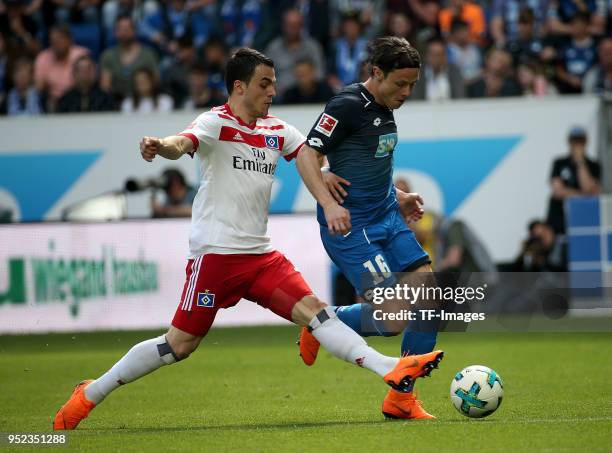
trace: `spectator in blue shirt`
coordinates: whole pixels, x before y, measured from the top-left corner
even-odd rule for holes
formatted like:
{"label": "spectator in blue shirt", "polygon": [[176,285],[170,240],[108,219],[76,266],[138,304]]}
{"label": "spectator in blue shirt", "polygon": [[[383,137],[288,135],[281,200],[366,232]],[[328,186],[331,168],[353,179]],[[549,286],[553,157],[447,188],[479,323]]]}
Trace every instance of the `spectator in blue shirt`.
{"label": "spectator in blue shirt", "polygon": [[133,0],[106,0],[102,6],[102,22],[105,38],[105,43],[107,47],[115,44],[114,30],[117,20],[121,17],[131,17],[137,27],[139,37],[151,42],[156,31],[151,24],[151,18],[159,12],[160,6],[156,0],[143,0],[139,1]]}
{"label": "spectator in blue shirt", "polygon": [[99,7],[102,2],[101,0],[52,0],[49,2],[53,5],[56,22],[60,24],[80,23],[97,24],[99,21]]}
{"label": "spectator in blue shirt", "polygon": [[227,91],[225,83],[225,69],[226,63],[229,57],[227,48],[223,40],[219,38],[212,38],[205,43],[203,51],[204,59],[208,73],[208,87],[212,90],[215,97],[223,98],[227,98]]}
{"label": "spectator in blue shirt", "polygon": [[469,27],[467,23],[459,19],[455,19],[452,23],[451,28],[451,33],[449,37],[449,43],[447,47],[448,61],[451,65],[458,67],[465,82],[468,83],[476,79],[480,74],[482,70],[483,62],[482,54],[480,48],[469,40]]}
{"label": "spectator in blue shirt", "polygon": [[26,58],[21,58],[15,64],[12,73],[13,88],[9,91],[5,101],[0,107],[0,112],[9,116],[38,115],[43,114],[43,103],[39,93],[34,86],[33,75],[33,65],[32,61]]}
{"label": "spectator in blue shirt", "polygon": [[361,63],[367,58],[367,41],[362,35],[362,25],[357,14],[347,14],[343,17],[342,24],[342,35],[334,42],[332,55],[330,59],[329,68],[330,73],[329,80],[331,86],[338,92],[342,87],[359,81],[359,71]]}
{"label": "spectator in blue shirt", "polygon": [[492,5],[491,34],[495,42],[498,47],[503,47],[510,41],[519,39],[519,28],[521,13],[526,9],[532,10],[533,22],[535,30],[534,36],[539,38],[543,37],[549,6],[549,0],[494,0]]}
{"label": "spectator in blue shirt", "polygon": [[593,35],[601,35],[605,34],[607,9],[606,0],[556,0],[551,3],[549,10],[548,26],[551,33],[564,36],[572,35],[573,28],[572,23],[573,18],[578,14],[589,14],[588,31]]}
{"label": "spectator in blue shirt", "polygon": [[257,0],[224,0],[221,7],[220,14],[221,25],[225,42],[228,47],[252,47],[254,42],[255,36],[260,25],[262,16],[261,1]]}
{"label": "spectator in blue shirt", "polygon": [[589,32],[590,15],[587,13],[579,13],[571,20],[572,34],[572,38],[569,44],[560,51],[558,57],[557,77],[559,82],[559,88],[562,93],[578,93],[582,92],[582,80],[589,69],[596,63],[597,57],[597,53],[595,41]]}
{"label": "spectator in blue shirt", "polygon": [[513,56],[514,65],[527,61],[536,61],[540,60],[547,61],[554,59],[555,50],[547,40],[539,37],[536,32],[535,19],[533,12],[529,8],[521,11],[518,22],[518,32],[515,38],[508,41],[506,45],[506,50]]}
{"label": "spectator in blue shirt", "polygon": [[164,52],[173,52],[177,46],[177,41],[186,35],[191,34],[194,44],[197,48],[201,48],[213,31],[213,27],[216,22],[206,15],[210,10],[202,8],[197,1],[194,5],[186,0],[170,0],[154,15],[150,17],[149,24],[158,31],[152,36],[153,43],[157,46]]}

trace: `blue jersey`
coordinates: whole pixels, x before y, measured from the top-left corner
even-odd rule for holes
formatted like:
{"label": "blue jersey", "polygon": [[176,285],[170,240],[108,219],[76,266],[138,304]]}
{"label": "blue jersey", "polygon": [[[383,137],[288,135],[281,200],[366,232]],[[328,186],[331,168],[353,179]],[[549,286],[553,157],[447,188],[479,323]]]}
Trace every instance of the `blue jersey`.
{"label": "blue jersey", "polygon": [[561,58],[566,70],[571,74],[582,78],[591,67],[596,63],[597,57],[597,50],[594,40],[588,46],[579,46],[572,42],[561,51]]}
{"label": "blue jersey", "polygon": [[[346,86],[343,91],[329,101],[325,109],[308,135],[308,143],[310,147],[327,156],[331,171],[352,183],[346,189],[348,193],[343,206],[350,211],[352,227],[357,228],[376,222],[384,217],[389,211],[399,209],[393,183],[393,151],[398,141],[397,130],[392,110],[377,103],[362,83]],[[317,206],[317,217],[320,225],[327,227],[322,207]]]}

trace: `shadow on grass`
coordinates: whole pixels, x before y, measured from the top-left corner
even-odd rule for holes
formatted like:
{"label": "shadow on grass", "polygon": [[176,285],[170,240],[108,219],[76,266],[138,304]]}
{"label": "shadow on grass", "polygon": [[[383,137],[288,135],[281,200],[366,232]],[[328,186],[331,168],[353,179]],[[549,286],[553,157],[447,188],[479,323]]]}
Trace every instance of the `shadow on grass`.
{"label": "shadow on grass", "polygon": [[[132,428],[124,427],[80,429],[78,431],[91,433],[100,432],[107,432],[111,431],[116,432],[135,433],[158,432],[169,433],[167,432],[230,431],[258,431],[284,429],[289,429],[293,430],[319,428],[339,427],[397,425],[415,425],[415,420],[379,420],[377,421],[341,421],[297,423],[292,422],[271,424],[246,424],[242,425],[236,424],[193,427],[144,427]],[[445,420],[443,424],[460,424],[469,423],[469,420]],[[433,425],[441,423],[434,421],[416,421],[419,426],[425,423]],[[494,420],[480,420],[479,423],[488,423]]]}

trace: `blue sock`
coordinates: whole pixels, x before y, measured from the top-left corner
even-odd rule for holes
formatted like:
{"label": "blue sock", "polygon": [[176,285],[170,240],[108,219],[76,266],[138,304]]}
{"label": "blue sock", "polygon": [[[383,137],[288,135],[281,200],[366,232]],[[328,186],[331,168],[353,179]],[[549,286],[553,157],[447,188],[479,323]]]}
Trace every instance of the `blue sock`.
{"label": "blue sock", "polygon": [[[401,350],[402,356],[408,354],[413,355],[424,354],[432,351],[436,343],[437,333],[436,331],[430,332],[426,331],[424,332],[411,330],[409,326],[404,332],[402,341]],[[414,385],[414,381],[411,386],[410,385],[406,392],[412,392]]]}
{"label": "blue sock", "polygon": [[[409,355],[426,354],[432,351],[436,343],[436,339],[438,335],[438,327],[439,323],[437,321],[429,322],[418,321],[414,322],[411,322],[404,332],[404,336],[402,339],[402,355]],[[407,390],[408,392],[412,392],[415,383],[413,383]]]}
{"label": "blue sock", "polygon": [[362,337],[375,336],[390,336],[393,335],[385,331],[384,327],[374,320],[373,313],[373,309],[370,304],[362,303],[345,306],[334,307],[338,318]]}
{"label": "blue sock", "polygon": [[436,343],[437,332],[428,332],[412,331],[408,329],[404,332],[401,348],[402,355],[413,355],[424,354],[432,351]]}

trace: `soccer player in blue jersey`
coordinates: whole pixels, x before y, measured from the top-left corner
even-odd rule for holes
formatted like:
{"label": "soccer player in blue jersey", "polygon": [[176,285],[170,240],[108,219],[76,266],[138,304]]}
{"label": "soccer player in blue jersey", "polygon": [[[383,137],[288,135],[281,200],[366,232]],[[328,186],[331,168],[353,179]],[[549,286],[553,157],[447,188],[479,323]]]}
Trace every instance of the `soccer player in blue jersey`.
{"label": "soccer player in blue jersey", "polygon": [[[322,242],[328,254],[362,297],[371,286],[395,284],[393,272],[431,272],[430,259],[403,219],[419,220],[423,214],[423,200],[418,194],[401,192],[393,184],[393,151],[398,141],[397,128],[393,114],[410,95],[419,78],[421,60],[418,52],[404,38],[384,37],[373,42],[370,51],[370,77],[366,82],[350,85],[330,100],[308,135],[307,143],[298,156],[297,167],[306,185],[318,202],[317,215],[320,225]],[[382,410],[385,417],[411,419],[435,418],[426,412],[414,395],[411,386],[401,389],[390,389],[384,401]],[[341,320],[363,336],[396,334],[383,324],[372,320],[372,305],[363,303],[335,309]],[[401,349],[403,354],[419,354],[432,351],[436,341],[436,331],[423,331],[410,324],[405,331]],[[301,330],[300,351],[306,365],[314,363],[318,349],[318,342],[305,330]],[[321,168],[326,157],[329,164],[329,175]],[[364,273],[370,277],[364,280]]]}

